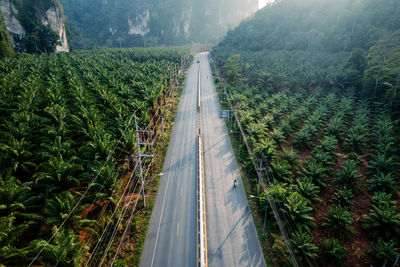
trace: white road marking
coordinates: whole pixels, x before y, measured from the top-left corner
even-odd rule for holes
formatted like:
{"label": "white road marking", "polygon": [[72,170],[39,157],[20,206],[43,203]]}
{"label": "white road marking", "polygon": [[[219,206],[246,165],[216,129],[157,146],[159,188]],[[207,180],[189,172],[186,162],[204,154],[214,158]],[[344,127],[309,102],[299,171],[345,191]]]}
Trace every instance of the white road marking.
{"label": "white road marking", "polygon": [[178,236],[179,230],[179,224],[178,222],[176,235]]}
{"label": "white road marking", "polygon": [[[163,215],[165,203],[167,193],[169,184],[170,176],[170,175],[172,171],[168,171],[167,185],[166,188],[164,196],[163,203],[162,207],[161,214],[157,231],[156,239],[153,253],[151,265],[152,267],[154,263],[155,254],[156,252],[159,235],[161,223]],[[175,153],[175,150],[173,150],[173,153],[171,161],[172,163],[173,161]]]}

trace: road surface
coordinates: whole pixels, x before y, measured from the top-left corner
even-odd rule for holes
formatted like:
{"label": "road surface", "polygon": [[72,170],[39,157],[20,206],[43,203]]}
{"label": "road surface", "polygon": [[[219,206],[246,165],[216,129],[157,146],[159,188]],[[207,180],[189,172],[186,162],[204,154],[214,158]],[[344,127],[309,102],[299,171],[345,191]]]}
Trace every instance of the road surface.
{"label": "road surface", "polygon": [[[174,126],[163,170],[164,175],[161,179],[150,224],[142,254],[140,266],[147,267],[160,266],[164,267],[196,266],[196,161],[196,140],[197,134],[196,123],[198,71],[201,66],[202,104],[202,130],[204,146],[204,158],[206,195],[208,266],[266,266],[253,221],[225,125],[223,120],[218,118],[219,106],[206,53],[196,56],[201,58],[200,64],[195,61],[189,70]],[[235,178],[240,182],[234,190],[233,183]]]}
{"label": "road surface", "polygon": [[[217,267],[227,266],[231,267],[238,266],[266,266],[264,258],[241,179],[226,127],[224,121],[218,117],[220,109],[211,73],[207,54],[201,54],[202,108],[202,116],[204,147],[204,167],[205,171],[207,226],[208,245],[208,265]],[[235,189],[233,186],[235,178],[239,182]]]}
{"label": "road surface", "polygon": [[199,64],[194,63],[189,70],[177,114],[171,138],[163,168],[163,175],[161,179],[141,259],[140,266],[145,267],[161,266],[164,267],[195,266],[196,262],[196,189],[196,125],[197,90],[198,72]]}

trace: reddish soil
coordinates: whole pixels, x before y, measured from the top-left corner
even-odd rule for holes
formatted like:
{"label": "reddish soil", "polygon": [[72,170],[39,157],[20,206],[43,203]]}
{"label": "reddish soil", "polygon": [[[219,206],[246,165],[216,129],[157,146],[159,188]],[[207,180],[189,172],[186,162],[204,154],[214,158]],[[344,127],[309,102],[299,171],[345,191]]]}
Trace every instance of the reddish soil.
{"label": "reddish soil", "polygon": [[[364,253],[370,249],[370,243],[365,232],[361,229],[361,225],[360,221],[362,217],[366,216],[370,207],[372,195],[371,195],[366,186],[366,182],[368,178],[365,175],[368,162],[366,159],[370,153],[366,153],[360,156],[362,160],[362,164],[359,169],[359,172],[362,176],[360,186],[360,192],[356,194],[354,199],[353,218],[354,221],[353,226],[355,230],[355,234],[348,241],[343,244],[346,249],[347,249],[348,255],[344,262],[346,265],[358,267],[359,266],[366,266],[368,263],[368,256]],[[359,260],[363,259],[363,261]]]}
{"label": "reddish soil", "polygon": [[[366,178],[365,173],[368,162],[366,159],[368,157],[368,153],[361,155],[362,165],[359,169],[359,172],[362,176],[359,192],[355,194],[354,201],[354,205],[352,210],[354,223],[353,225],[355,232],[349,239],[344,241],[343,244],[347,251],[348,256],[343,262],[345,266],[350,266],[359,267],[368,265],[368,257],[365,253],[370,249],[369,241],[365,232],[361,228],[360,221],[363,216],[367,215],[370,205],[371,199],[371,195],[366,186]],[[321,240],[329,235],[329,232],[327,228],[321,226],[324,220],[325,213],[330,200],[333,196],[336,189],[336,186],[331,183],[333,179],[331,176],[328,180],[329,186],[327,190],[323,191],[320,197],[323,202],[323,204],[316,205],[316,210],[314,216],[316,223],[316,227],[312,232],[312,234],[315,244],[320,244]],[[331,169],[335,172],[341,168],[345,160],[344,158],[346,154],[339,149],[335,153],[337,157],[335,164]],[[317,263],[321,266],[335,266],[335,264],[320,259]]]}
{"label": "reddish soil", "polygon": [[293,134],[287,138],[284,144],[283,143],[283,147],[286,147],[284,148],[288,149],[292,147],[293,140],[294,142],[294,137],[295,137],[297,133],[295,133]]}

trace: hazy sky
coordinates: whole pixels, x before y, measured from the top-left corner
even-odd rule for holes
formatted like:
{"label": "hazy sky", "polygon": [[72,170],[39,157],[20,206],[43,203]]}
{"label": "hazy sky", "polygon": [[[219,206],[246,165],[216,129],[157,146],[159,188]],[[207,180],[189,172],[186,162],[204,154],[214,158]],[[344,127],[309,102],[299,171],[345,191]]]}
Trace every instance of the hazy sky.
{"label": "hazy sky", "polygon": [[267,3],[275,1],[273,0],[258,0],[259,2],[259,8],[260,8],[264,7]]}

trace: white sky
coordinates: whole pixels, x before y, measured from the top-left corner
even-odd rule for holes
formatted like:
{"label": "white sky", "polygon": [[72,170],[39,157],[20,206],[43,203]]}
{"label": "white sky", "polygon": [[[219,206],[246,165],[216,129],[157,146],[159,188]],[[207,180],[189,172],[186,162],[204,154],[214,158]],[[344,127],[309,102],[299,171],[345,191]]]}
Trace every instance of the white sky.
{"label": "white sky", "polygon": [[259,9],[263,8],[266,4],[275,1],[273,0],[258,0],[259,2]]}

